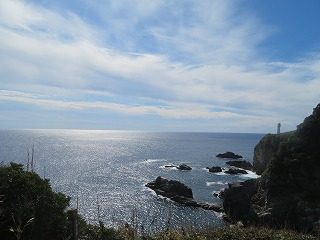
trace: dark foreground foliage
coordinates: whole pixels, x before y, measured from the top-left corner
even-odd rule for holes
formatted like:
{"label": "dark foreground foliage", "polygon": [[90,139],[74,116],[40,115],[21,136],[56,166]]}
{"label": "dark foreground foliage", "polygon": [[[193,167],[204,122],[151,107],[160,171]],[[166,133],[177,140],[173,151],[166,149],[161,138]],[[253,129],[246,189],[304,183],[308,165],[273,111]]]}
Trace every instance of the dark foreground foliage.
{"label": "dark foreground foliage", "polygon": [[69,234],[67,215],[65,210],[69,203],[69,198],[63,194],[53,192],[48,179],[41,179],[36,173],[24,171],[21,164],[11,163],[7,166],[0,166],[0,238],[9,240],[14,239],[28,239],[37,240],[66,239]]}

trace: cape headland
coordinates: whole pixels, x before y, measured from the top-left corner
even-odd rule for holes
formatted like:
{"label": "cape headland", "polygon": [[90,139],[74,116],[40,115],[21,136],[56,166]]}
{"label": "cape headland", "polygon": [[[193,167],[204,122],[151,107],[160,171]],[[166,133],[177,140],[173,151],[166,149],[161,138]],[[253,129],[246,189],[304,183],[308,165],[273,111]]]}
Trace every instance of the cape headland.
{"label": "cape headland", "polygon": [[230,222],[236,222],[240,221],[245,225],[252,225],[274,227],[279,228],[283,227],[290,228],[304,232],[320,232],[320,125],[320,104],[318,104],[311,115],[305,118],[304,122],[297,126],[296,131],[280,134],[267,134],[256,146],[254,150],[254,155],[253,168],[257,173],[262,174],[260,178],[238,183],[230,183],[228,188],[221,192],[223,199],[223,204],[226,215],[225,219]]}

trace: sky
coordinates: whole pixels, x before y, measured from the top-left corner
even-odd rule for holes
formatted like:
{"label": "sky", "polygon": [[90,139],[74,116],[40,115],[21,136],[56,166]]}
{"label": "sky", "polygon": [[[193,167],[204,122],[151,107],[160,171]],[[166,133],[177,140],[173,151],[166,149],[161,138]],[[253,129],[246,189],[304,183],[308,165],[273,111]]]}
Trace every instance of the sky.
{"label": "sky", "polygon": [[86,129],[162,131],[275,133],[279,121],[283,131],[294,130],[320,101],[320,0],[314,0],[119,0],[0,0],[0,129]]}

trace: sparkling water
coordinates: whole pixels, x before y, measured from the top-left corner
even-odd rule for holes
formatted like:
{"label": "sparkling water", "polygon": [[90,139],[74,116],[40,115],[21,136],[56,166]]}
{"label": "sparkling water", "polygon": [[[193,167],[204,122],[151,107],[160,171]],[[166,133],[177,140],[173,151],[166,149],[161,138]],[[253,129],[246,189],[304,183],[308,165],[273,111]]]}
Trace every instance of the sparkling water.
{"label": "sparkling water", "polygon": [[[7,163],[12,161],[26,165],[28,152],[30,157],[34,145],[34,154],[35,170],[42,178],[48,178],[54,191],[62,192],[71,197],[71,208],[78,207],[80,213],[88,222],[95,224],[100,220],[109,226],[117,227],[126,223],[133,224],[149,232],[169,227],[189,226],[202,227],[209,225],[223,225],[221,214],[199,208],[186,207],[158,195],[144,185],[154,180],[159,176],[180,181],[193,189],[194,201],[215,204],[221,204],[221,200],[213,195],[226,188],[228,182],[245,180],[257,176],[251,172],[247,175],[229,175],[222,173],[211,173],[205,168],[214,166],[229,167],[224,163],[228,160],[216,158],[216,154],[230,151],[242,155],[245,160],[252,162],[254,147],[265,134],[202,133],[173,133],[151,132],[113,131],[65,130],[0,130],[0,161]],[[183,163],[192,167],[192,171],[181,171],[167,165],[179,165]]]}

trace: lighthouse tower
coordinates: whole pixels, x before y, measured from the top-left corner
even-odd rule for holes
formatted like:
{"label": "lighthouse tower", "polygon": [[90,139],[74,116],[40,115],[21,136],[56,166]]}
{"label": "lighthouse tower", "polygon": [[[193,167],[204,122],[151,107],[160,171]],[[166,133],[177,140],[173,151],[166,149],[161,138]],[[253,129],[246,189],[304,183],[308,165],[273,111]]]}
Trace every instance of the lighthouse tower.
{"label": "lighthouse tower", "polygon": [[278,123],[277,128],[277,134],[280,134],[281,123]]}

